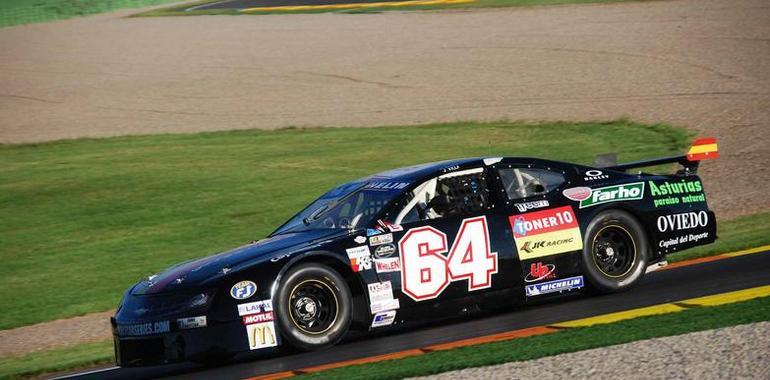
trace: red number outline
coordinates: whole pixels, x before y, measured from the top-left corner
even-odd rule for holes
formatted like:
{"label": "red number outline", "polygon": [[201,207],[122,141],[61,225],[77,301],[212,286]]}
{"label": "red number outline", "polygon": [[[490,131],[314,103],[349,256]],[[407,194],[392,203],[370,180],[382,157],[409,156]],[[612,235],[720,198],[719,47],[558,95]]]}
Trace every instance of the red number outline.
{"label": "red number outline", "polygon": [[[492,275],[497,273],[498,256],[496,252],[491,252],[487,221],[485,216],[481,216],[463,220],[459,231],[448,256],[447,261],[447,269],[452,281],[464,279],[468,279],[468,291],[471,291],[483,289],[491,287],[491,281]],[[473,274],[471,273],[463,275],[454,275],[449,264],[452,260],[452,256],[458,252],[458,248],[457,245],[466,228],[469,224],[481,221],[483,228],[485,249],[484,253],[487,259],[493,259],[493,267],[486,272],[485,282],[476,286],[473,285]],[[476,254],[476,252],[472,252],[472,254]]]}
{"label": "red number outline", "polygon": [[[450,282],[450,275],[448,271],[448,266],[447,259],[442,254],[447,252],[447,241],[446,234],[430,226],[425,226],[409,230],[399,241],[399,254],[402,265],[401,272],[401,288],[403,292],[415,301],[422,301],[435,298],[443,292]],[[419,257],[430,255],[436,256],[444,262],[445,280],[438,290],[428,295],[422,296],[416,295],[406,287],[406,263],[409,260],[404,260],[404,243],[415,233],[424,232],[429,231],[438,235],[441,237],[442,247],[434,250],[428,250],[425,252],[418,252]]]}
{"label": "red number outline", "polygon": [[[492,283],[492,275],[497,273],[498,269],[498,256],[497,252],[491,252],[491,247],[486,216],[480,216],[461,220],[461,225],[451,248],[451,253],[446,257],[442,255],[447,252],[447,239],[446,234],[430,226],[419,227],[408,230],[406,234],[399,240],[399,254],[402,266],[401,271],[401,291],[415,301],[422,301],[437,298],[446,288],[451,282],[464,279],[468,279],[468,291],[473,291],[491,287]],[[404,260],[404,243],[415,233],[429,231],[441,237],[442,248],[418,253],[420,257],[428,255],[436,256],[443,260],[446,273],[445,280],[438,290],[428,295],[422,296],[417,295],[406,286],[406,270],[409,260]],[[456,276],[451,273],[450,264],[452,255],[456,254],[458,250],[457,244],[468,225],[477,222],[482,222],[484,235],[485,253],[487,259],[493,259],[493,267],[487,271],[485,282],[476,286],[472,283],[473,275],[472,273]],[[416,280],[421,281],[422,276]],[[422,245],[418,243],[418,247]],[[463,252],[462,255],[468,252]]]}

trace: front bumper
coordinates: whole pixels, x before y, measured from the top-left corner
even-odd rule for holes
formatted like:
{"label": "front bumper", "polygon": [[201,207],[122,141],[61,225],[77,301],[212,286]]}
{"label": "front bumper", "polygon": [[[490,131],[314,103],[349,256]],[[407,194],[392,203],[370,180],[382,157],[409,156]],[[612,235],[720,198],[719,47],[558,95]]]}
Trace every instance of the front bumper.
{"label": "front bumper", "polygon": [[249,350],[249,346],[245,331],[244,325],[239,321],[223,323],[213,323],[206,327],[187,329],[179,329],[174,320],[170,324],[170,331],[159,334],[152,334],[141,336],[120,336],[118,332],[118,322],[112,317],[113,337],[116,361],[118,366],[129,367],[165,364],[193,360],[200,360],[207,357],[233,354]]}

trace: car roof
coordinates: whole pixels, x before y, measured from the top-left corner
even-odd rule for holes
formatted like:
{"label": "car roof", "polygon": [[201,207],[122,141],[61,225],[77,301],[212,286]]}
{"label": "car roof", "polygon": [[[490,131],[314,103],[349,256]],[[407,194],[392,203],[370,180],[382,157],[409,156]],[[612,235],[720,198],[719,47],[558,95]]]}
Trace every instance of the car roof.
{"label": "car roof", "polygon": [[[494,157],[477,157],[454,159],[420,164],[388,170],[349,182],[350,183],[373,183],[396,184],[413,184],[417,182],[421,182],[442,173],[480,167],[491,166],[501,161],[508,162],[522,162],[534,164],[558,164],[563,165],[568,163],[529,157],[515,157],[507,156],[505,157],[498,156]],[[568,164],[575,166],[580,166],[582,165]],[[402,185],[396,188],[402,188]]]}
{"label": "car roof", "polygon": [[408,182],[412,182],[434,174],[443,169],[459,166],[461,168],[468,166],[473,166],[482,163],[483,158],[475,157],[477,158],[468,158],[456,159],[427,163],[398,168],[378,173],[370,176],[363,179],[363,181],[382,180],[387,180]]}

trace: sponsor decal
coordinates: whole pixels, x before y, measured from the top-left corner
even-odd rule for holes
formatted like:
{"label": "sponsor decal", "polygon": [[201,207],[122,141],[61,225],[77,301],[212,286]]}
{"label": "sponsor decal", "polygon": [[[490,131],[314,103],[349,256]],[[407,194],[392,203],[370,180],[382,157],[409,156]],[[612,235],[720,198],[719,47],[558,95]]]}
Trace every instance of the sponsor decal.
{"label": "sponsor decal", "polygon": [[543,200],[539,201],[535,201],[523,203],[515,203],[514,206],[521,212],[525,212],[532,209],[547,207],[549,206],[549,202],[546,200]]}
{"label": "sponsor decal", "polygon": [[170,321],[159,321],[155,322],[151,322],[131,325],[117,325],[118,336],[142,336],[166,333],[170,331]]}
{"label": "sponsor decal", "polygon": [[536,282],[544,280],[553,279],[557,277],[555,272],[556,266],[553,264],[544,264],[541,262],[530,263],[530,271],[525,278],[525,282]]}
{"label": "sponsor decal", "polygon": [[250,350],[263,349],[263,348],[274,347],[278,345],[275,331],[274,322],[269,322],[257,323],[246,325],[246,329]]}
{"label": "sponsor decal", "polygon": [[392,256],[395,253],[396,249],[394,244],[386,244],[380,246],[375,249],[374,256],[377,258],[384,258]]}
{"label": "sponsor decal", "polygon": [[354,238],[354,242],[358,244],[362,244],[366,242],[366,237],[360,236],[356,236],[358,237]]}
{"label": "sponsor decal", "polygon": [[593,169],[585,172],[585,176],[583,177],[584,181],[592,181],[597,180],[608,179],[609,175],[604,174],[602,171]]}
{"label": "sponsor decal", "polygon": [[384,244],[388,244],[393,242],[393,237],[392,233],[388,233],[388,234],[379,235],[370,237],[369,239],[369,243],[371,246],[375,246]]}
{"label": "sponsor decal", "polygon": [[207,326],[207,320],[206,316],[199,316],[187,318],[177,319],[177,327],[180,329],[187,329],[198,328]]}
{"label": "sponsor decal", "polygon": [[[285,258],[287,258],[291,256],[291,253],[288,253],[283,255],[271,258],[270,261],[272,262],[276,262],[281,260]],[[226,273],[223,269],[223,274],[226,274],[227,272]],[[230,270],[229,268],[228,271]]]}
{"label": "sponsor decal", "polygon": [[[367,227],[366,232],[367,237],[378,235],[385,231],[378,230],[380,229],[374,229],[368,228]],[[359,244],[361,244],[360,242]]]}
{"label": "sponsor decal", "polygon": [[388,230],[392,232],[398,232],[403,231],[403,227],[400,225],[392,224],[388,223],[387,226]]}
{"label": "sponsor decal", "polygon": [[370,256],[371,254],[368,246],[364,245],[362,246],[346,249],[346,252],[349,258],[355,258],[367,256]]}
{"label": "sponsor decal", "polygon": [[241,281],[232,286],[230,293],[233,299],[241,300],[248,299],[256,293],[257,287],[255,283],[251,281]]}
{"label": "sponsor decal", "polygon": [[380,327],[385,326],[392,325],[395,319],[396,314],[396,310],[390,310],[384,312],[376,313],[373,318],[372,322],[371,327]]}
{"label": "sponsor decal", "polygon": [[383,311],[399,309],[400,306],[399,299],[389,299],[391,300],[383,301],[379,302],[370,304],[371,313],[378,313]]}
{"label": "sponsor decal", "polygon": [[266,312],[262,313],[247,315],[242,317],[243,325],[247,325],[256,323],[269,322],[274,320],[273,312]]}
{"label": "sponsor decal", "polygon": [[708,214],[704,211],[697,212],[693,212],[681,213],[669,215],[659,216],[657,220],[657,227],[660,232],[677,231],[702,227],[706,227],[708,223]]}
{"label": "sponsor decal", "polygon": [[584,287],[583,275],[573,277],[529,285],[526,285],[526,296],[534,296],[557,292],[568,291],[575,289],[579,289]]}
{"label": "sponsor decal", "polygon": [[368,290],[371,303],[378,302],[393,299],[392,285],[390,281],[368,284]]}
{"label": "sponsor decal", "polygon": [[377,273],[397,272],[401,270],[401,265],[400,260],[397,256],[393,258],[382,258],[374,259],[375,268]]}
{"label": "sponsor decal", "polygon": [[396,232],[403,231],[403,227],[400,225],[393,224],[387,221],[379,220],[378,219],[378,224],[382,227],[383,231],[387,230],[391,232]]}
{"label": "sponsor decal", "polygon": [[371,253],[368,246],[367,245],[351,248],[346,250],[348,256],[350,260],[351,265],[351,269],[355,272],[372,269],[372,260]]}
{"label": "sponsor decal", "polygon": [[616,185],[592,189],[590,197],[581,201],[580,204],[580,208],[584,208],[606,203],[619,201],[638,200],[643,198],[644,194],[644,181],[635,183]]}
{"label": "sponsor decal", "polygon": [[237,305],[239,314],[241,316],[261,313],[272,312],[273,308],[271,300],[264,300],[260,301]]}
{"label": "sponsor decal", "polygon": [[392,190],[399,190],[407,187],[410,183],[402,182],[368,182],[365,187],[366,189],[375,190],[385,190],[383,191]]}
{"label": "sponsor decal", "polygon": [[676,205],[684,203],[690,203],[705,202],[705,196],[703,192],[702,183],[698,180],[686,180],[684,179],[678,182],[673,182],[665,181],[657,183],[652,181],[648,181],[650,193],[653,199],[653,205],[656,207]]}
{"label": "sponsor decal", "polygon": [[398,299],[394,299],[393,296],[392,286],[390,281],[368,284],[368,289],[370,300],[370,308],[372,313],[378,313],[382,311],[398,309],[400,305]]}
{"label": "sponsor decal", "polygon": [[563,195],[570,200],[579,202],[588,199],[591,195],[591,188],[587,187],[572,187],[574,188],[569,188],[562,191]]}
{"label": "sponsor decal", "polygon": [[371,256],[362,257],[350,259],[351,264],[351,268],[353,272],[359,272],[372,269],[372,260]]}
{"label": "sponsor decal", "polygon": [[663,240],[659,241],[659,247],[665,249],[674,248],[678,245],[686,243],[694,243],[698,241],[709,237],[709,232],[704,232],[699,234],[688,234],[677,237],[671,239]]}
{"label": "sponsor decal", "polygon": [[520,260],[524,260],[558,254],[583,249],[580,231],[574,211],[570,205],[557,208],[511,216],[509,218]]}

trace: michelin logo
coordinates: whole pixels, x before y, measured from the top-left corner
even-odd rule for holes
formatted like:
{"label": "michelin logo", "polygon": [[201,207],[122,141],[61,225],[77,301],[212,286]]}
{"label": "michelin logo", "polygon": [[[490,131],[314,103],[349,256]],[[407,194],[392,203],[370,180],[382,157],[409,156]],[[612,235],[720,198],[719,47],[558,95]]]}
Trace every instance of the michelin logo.
{"label": "michelin logo", "polygon": [[575,289],[579,289],[584,287],[584,283],[583,276],[577,276],[568,278],[545,282],[526,286],[526,297],[534,296],[557,292],[568,291]]}

